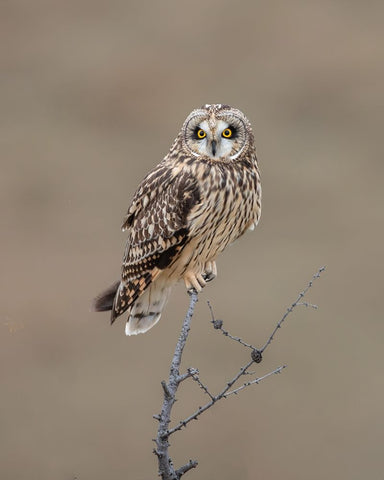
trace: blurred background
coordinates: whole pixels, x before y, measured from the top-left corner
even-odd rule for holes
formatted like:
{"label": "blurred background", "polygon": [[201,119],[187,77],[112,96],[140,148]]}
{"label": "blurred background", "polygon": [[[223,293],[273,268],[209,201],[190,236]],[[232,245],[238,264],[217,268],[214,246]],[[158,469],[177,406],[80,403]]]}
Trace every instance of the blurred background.
{"label": "blurred background", "polygon": [[[256,370],[261,375],[284,363],[289,368],[217,406],[172,439],[171,453],[177,466],[196,458],[200,466],[184,478],[320,480],[326,478],[357,480],[381,477],[383,470],[383,232],[384,3],[377,1],[271,1],[150,2],[73,0],[61,1],[2,1],[1,26],[1,127],[0,232],[2,249],[0,280],[0,360],[1,382],[0,475],[2,479],[79,480],[157,478],[157,463],[152,451],[157,424],[151,415],[159,412],[162,400],[160,381],[166,377],[188,298],[182,286],[176,288],[159,324],[144,336],[125,338],[123,318],[110,328],[107,315],[90,312],[91,299],[119,276],[125,238],[119,228],[135,188],[144,175],[164,157],[189,111],[205,103],[228,103],[244,111],[254,126],[263,183],[263,216],[259,227],[225,252],[218,261],[219,277],[201,294],[183,364],[196,367],[215,393],[248,359],[248,352],[213,330],[209,323],[208,298],[227,329],[256,345],[263,344],[274,325],[319,267],[326,264],[327,270],[310,291],[307,300],[320,306],[318,310],[300,309],[292,315]],[[196,384],[183,384],[173,413],[176,422],[207,400]]]}

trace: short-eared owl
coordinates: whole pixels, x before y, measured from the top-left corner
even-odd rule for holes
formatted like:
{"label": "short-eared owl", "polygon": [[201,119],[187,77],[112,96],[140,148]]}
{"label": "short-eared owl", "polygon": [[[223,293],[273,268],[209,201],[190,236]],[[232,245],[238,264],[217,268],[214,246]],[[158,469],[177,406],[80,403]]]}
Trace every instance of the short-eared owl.
{"label": "short-eared owl", "polygon": [[161,163],[147,175],[137,189],[121,228],[129,234],[123,260],[121,279],[96,298],[94,305],[96,311],[112,310],[111,321],[127,311],[128,315],[125,332],[129,335],[144,333],[158,322],[172,287],[178,280],[183,279],[188,290],[193,288],[199,292],[205,284],[216,276],[216,256],[248,230],[253,230],[259,220],[261,209],[261,185],[251,124],[242,112],[227,105],[217,104],[208,104],[195,110],[188,116],[170,150]]}

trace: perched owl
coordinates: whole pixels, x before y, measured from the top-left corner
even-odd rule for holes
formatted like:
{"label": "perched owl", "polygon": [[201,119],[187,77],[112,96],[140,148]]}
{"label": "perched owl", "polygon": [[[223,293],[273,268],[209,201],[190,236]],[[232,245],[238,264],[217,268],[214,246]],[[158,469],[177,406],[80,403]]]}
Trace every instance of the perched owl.
{"label": "perched owl", "polygon": [[96,311],[112,310],[110,323],[127,311],[126,336],[146,332],[158,322],[172,287],[178,280],[183,279],[187,289],[194,289],[198,292],[217,275],[216,260],[219,253],[249,229],[253,230],[259,221],[261,210],[261,185],[251,124],[241,111],[224,104],[208,104],[195,110],[188,116],[170,150],[161,163],[147,175],[137,189],[121,228],[129,234],[123,260],[121,279],[96,298],[94,305]]}

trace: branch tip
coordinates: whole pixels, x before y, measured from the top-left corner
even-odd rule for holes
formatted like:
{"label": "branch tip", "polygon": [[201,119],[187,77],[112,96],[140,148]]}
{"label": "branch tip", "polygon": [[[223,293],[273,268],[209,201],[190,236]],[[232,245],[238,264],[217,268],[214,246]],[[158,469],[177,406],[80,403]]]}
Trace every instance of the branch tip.
{"label": "branch tip", "polygon": [[181,467],[175,472],[178,479],[180,479],[180,477],[190,470],[197,467],[198,463],[197,461],[193,460],[189,460],[188,464],[185,465]]}
{"label": "branch tip", "polygon": [[312,286],[315,279],[320,278],[321,273],[325,270],[325,267],[320,267],[316,273],[312,277],[312,278],[302,292],[299,293],[297,298],[292,304],[286,311],[280,320],[279,320],[264,346],[260,350],[262,354],[273,340],[276,333],[278,329],[280,329],[282,325],[288,316],[288,315],[292,313],[295,308],[302,305],[311,306],[315,309],[317,309],[317,306],[313,306],[312,304],[300,301],[307,293]]}

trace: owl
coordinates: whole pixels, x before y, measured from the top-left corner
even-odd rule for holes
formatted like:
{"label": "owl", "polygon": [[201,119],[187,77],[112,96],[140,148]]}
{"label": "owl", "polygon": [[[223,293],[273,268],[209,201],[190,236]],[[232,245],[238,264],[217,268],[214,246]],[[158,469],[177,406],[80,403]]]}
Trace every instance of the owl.
{"label": "owl", "polygon": [[144,179],[138,187],[123,222],[122,228],[128,235],[120,279],[94,300],[95,311],[111,311],[111,322],[127,311],[126,335],[134,335],[146,332],[158,322],[173,285],[183,279],[187,290],[193,289],[198,292],[217,275],[216,258],[230,244],[257,225],[261,214],[261,184],[252,129],[249,121],[241,111],[224,104],[207,104],[202,107],[192,111],[185,121],[168,154]]}

